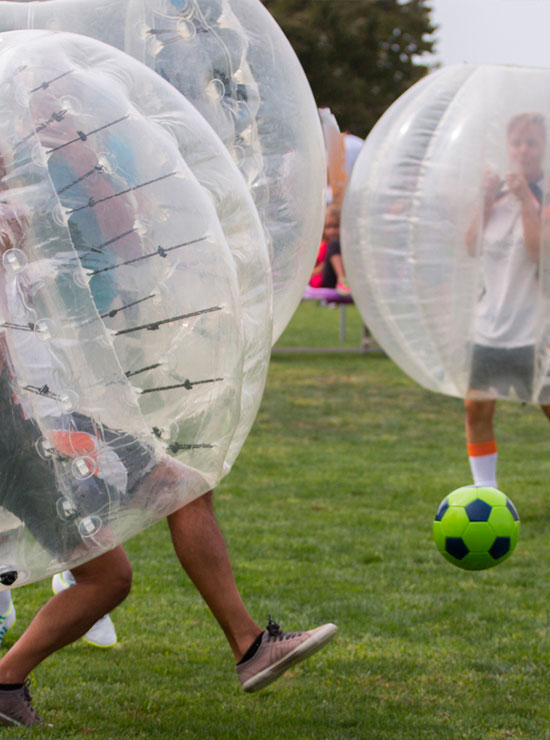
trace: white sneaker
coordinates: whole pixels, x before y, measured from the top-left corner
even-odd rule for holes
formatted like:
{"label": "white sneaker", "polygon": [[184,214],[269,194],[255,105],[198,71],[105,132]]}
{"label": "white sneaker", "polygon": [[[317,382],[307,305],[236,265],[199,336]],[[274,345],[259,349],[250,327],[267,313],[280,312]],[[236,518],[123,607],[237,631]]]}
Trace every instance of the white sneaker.
{"label": "white sneaker", "polygon": [[[109,648],[114,646],[117,642],[117,637],[115,627],[109,614],[107,614],[100,619],[83,635],[83,639],[93,646],[104,648]],[[54,575],[52,579],[52,590],[54,594],[71,587],[73,584],[65,577],[65,573],[69,574],[71,572],[62,572]]]}
{"label": "white sneaker", "polygon": [[100,619],[87,631],[83,637],[83,639],[93,646],[103,648],[109,648],[114,646],[117,641],[117,637],[115,627],[109,614],[107,614]]}
{"label": "white sneaker", "polygon": [[12,628],[15,623],[16,619],[16,613],[13,601],[10,596],[10,604],[7,611],[4,614],[0,615],[0,646],[6,633]]}

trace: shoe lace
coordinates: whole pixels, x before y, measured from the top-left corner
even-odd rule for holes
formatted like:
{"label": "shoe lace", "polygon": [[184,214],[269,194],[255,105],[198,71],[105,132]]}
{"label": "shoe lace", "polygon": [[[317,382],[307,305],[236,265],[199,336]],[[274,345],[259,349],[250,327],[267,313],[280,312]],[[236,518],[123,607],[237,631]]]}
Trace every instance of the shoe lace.
{"label": "shoe lace", "polygon": [[23,686],[23,691],[24,697],[28,707],[28,709],[31,713],[33,717],[37,718],[37,715],[32,705],[32,697],[30,693],[29,687],[31,684],[31,680],[27,679]]}
{"label": "shoe lace", "polygon": [[301,634],[301,632],[295,633],[287,633],[283,632],[278,623],[273,620],[269,614],[268,617],[268,623],[266,629],[268,636],[267,641],[277,641],[288,640]]}

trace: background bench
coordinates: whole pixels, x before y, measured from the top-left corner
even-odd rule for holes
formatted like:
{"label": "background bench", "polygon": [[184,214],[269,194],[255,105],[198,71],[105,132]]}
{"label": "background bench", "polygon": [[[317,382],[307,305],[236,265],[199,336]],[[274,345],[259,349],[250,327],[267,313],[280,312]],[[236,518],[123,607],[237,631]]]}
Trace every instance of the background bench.
{"label": "background bench", "polygon": [[340,329],[339,336],[340,342],[345,342],[346,336],[346,306],[354,303],[352,295],[341,295],[335,288],[314,288],[308,285],[305,290],[302,300],[313,300],[325,303],[338,304],[340,311]]}

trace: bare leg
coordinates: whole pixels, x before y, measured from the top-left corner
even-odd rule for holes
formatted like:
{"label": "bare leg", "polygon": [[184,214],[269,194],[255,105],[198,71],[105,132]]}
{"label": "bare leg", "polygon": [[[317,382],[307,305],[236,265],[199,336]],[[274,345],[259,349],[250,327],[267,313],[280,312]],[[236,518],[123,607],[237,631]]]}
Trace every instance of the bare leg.
{"label": "bare leg", "polygon": [[466,440],[468,444],[488,442],[495,439],[494,434],[493,419],[496,406],[496,402],[492,400],[478,401],[480,400],[465,399],[465,418]]}
{"label": "bare leg", "polygon": [[72,569],[76,582],[74,586],[55,595],[41,608],[21,637],[0,660],[0,683],[22,683],[33,669],[48,656],[59,649],[81,637],[96,621],[124,600],[130,591],[132,575],[130,563],[123,548],[119,546],[114,549],[85,564]]}
{"label": "bare leg", "polygon": [[175,550],[182,566],[198,590],[223,630],[235,657],[236,661],[240,660],[262,630],[251,618],[244,605],[236,585],[225,541],[214,514],[212,492],[209,492],[170,515],[168,521]]}
{"label": "bare leg", "polygon": [[466,418],[465,423],[468,458],[473,480],[475,486],[488,486],[497,487],[497,464],[498,456],[497,447],[494,435],[493,420],[496,405],[495,401],[467,398],[465,402]]}
{"label": "bare leg", "polygon": [[330,257],[330,261],[338,282],[340,282],[346,279],[346,276],[341,255],[339,254],[335,254]]}

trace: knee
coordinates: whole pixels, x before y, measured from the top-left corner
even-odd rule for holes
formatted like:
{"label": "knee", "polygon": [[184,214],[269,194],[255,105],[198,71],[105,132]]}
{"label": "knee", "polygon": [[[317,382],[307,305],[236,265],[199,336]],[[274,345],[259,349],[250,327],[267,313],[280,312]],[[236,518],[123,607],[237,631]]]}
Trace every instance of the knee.
{"label": "knee", "polygon": [[492,402],[475,401],[466,399],[465,404],[466,425],[473,427],[490,423],[491,423],[494,413],[494,403]]}
{"label": "knee", "polygon": [[97,588],[107,595],[109,602],[115,605],[123,601],[131,591],[132,581],[132,568],[129,560],[121,546],[87,563],[71,570],[77,583],[86,584]]}
{"label": "knee", "polygon": [[208,491],[208,492],[199,497],[194,500],[191,504],[196,504],[197,507],[204,508],[213,511],[214,506],[213,491]]}
{"label": "knee", "polygon": [[185,505],[168,516],[169,523],[171,523],[189,519],[192,517],[200,517],[213,515],[214,510],[213,497],[213,491],[210,491],[194,499],[189,503]]}
{"label": "knee", "polygon": [[131,590],[133,577],[132,569],[128,563],[128,566],[120,569],[110,577],[110,588],[113,595],[113,599],[119,603],[126,599]]}
{"label": "knee", "polygon": [[100,590],[107,606],[107,610],[110,611],[124,601],[130,593],[132,584],[132,572],[131,568],[127,569],[120,568],[113,571],[105,575],[99,583],[96,578],[95,584]]}

